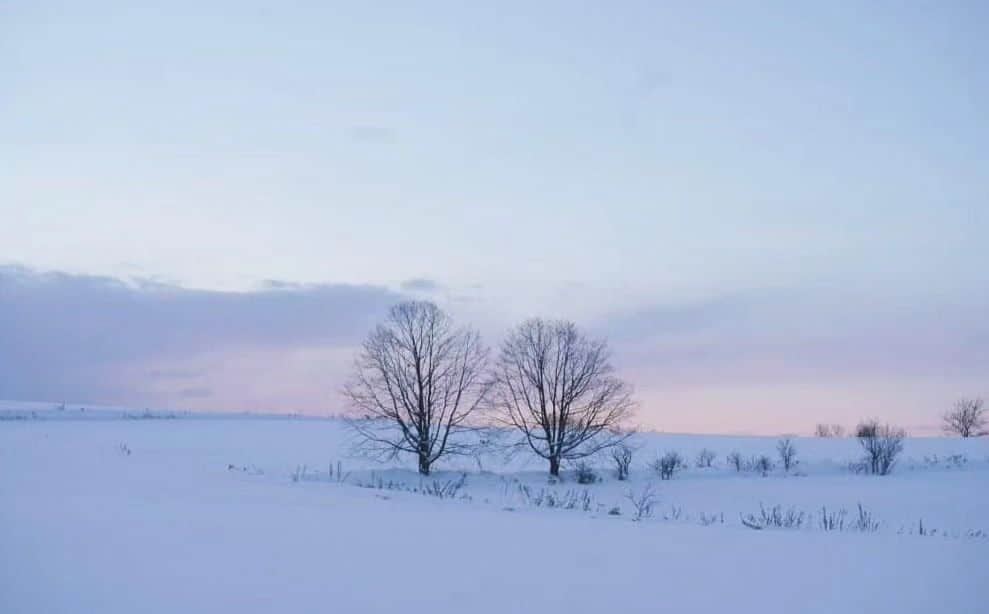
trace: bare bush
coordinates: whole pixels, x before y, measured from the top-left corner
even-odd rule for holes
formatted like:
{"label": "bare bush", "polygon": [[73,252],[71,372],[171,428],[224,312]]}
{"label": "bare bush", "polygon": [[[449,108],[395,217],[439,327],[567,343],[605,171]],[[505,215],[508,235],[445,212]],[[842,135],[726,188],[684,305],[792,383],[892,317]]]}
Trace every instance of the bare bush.
{"label": "bare bush", "polygon": [[769,456],[765,455],[759,455],[761,456],[754,457],[750,462],[749,466],[752,470],[760,473],[765,478],[775,467],[775,465]]}
{"label": "bare bush", "polygon": [[779,505],[774,506],[768,509],[761,505],[759,514],[750,514],[746,516],[741,516],[741,521],[743,525],[749,528],[757,530],[768,528],[798,529],[802,527],[806,519],[806,514],[793,508],[789,508],[785,510]]}
{"label": "bare bush", "polygon": [[685,463],[683,458],[677,451],[669,451],[653,462],[652,467],[656,473],[660,476],[662,480],[668,480],[673,478],[676,472],[683,468]]}
{"label": "bare bush", "polygon": [[866,454],[862,462],[867,465],[869,474],[878,475],[886,475],[892,471],[898,456],[903,451],[903,441],[907,433],[901,428],[895,427],[888,424],[882,425],[873,420],[860,423],[856,430],[858,440]]}
{"label": "bare bush", "polygon": [[599,477],[590,465],[583,461],[579,461],[575,467],[574,474],[576,481],[580,484],[592,484],[599,481]]}
{"label": "bare bush", "polygon": [[697,455],[695,463],[696,467],[701,468],[710,468],[716,455],[714,451],[704,448]]}
{"label": "bare bush", "polygon": [[745,462],[741,454],[737,451],[732,451],[727,457],[727,461],[728,465],[734,468],[737,472],[741,472],[745,467]]}
{"label": "bare bush", "polygon": [[839,438],[844,436],[845,430],[843,426],[839,424],[830,424],[818,423],[815,428],[815,436],[825,438]]}
{"label": "bare bush", "polygon": [[875,532],[879,530],[880,522],[874,518],[872,514],[859,503],[854,517],[849,519],[847,511],[843,508],[829,511],[826,507],[822,507],[820,522],[820,527],[825,531],[844,531]]}
{"label": "bare bush", "polygon": [[631,433],[620,429],[634,408],[629,385],[614,376],[606,342],[587,339],[572,322],[534,319],[523,323],[510,333],[504,342],[494,372],[494,394],[492,398],[497,418],[503,423],[520,431],[527,446],[540,457],[548,460],[550,474],[558,477],[561,462],[583,458],[622,443]]}
{"label": "bare bush", "polygon": [[702,512],[699,516],[699,521],[701,525],[705,526],[709,526],[716,523],[724,524],[724,513],[714,514],[708,515]]}
{"label": "bare bush", "polygon": [[867,420],[859,423],[855,429],[855,437],[860,438],[864,438],[875,437],[880,426],[877,420]]}
{"label": "bare bush", "polygon": [[785,472],[789,473],[791,469],[796,463],[796,454],[797,454],[795,446],[790,438],[783,438],[777,444],[777,451]]}
{"label": "bare bush", "polygon": [[843,531],[845,527],[845,523],[847,515],[847,511],[843,509],[828,511],[827,507],[822,507],[820,523],[821,528],[825,531]]}
{"label": "bare bush", "polygon": [[859,503],[857,506],[857,515],[853,522],[852,527],[855,530],[863,532],[874,532],[878,531],[880,524],[878,520],[875,520],[871,513],[868,511]]}
{"label": "bare bush", "polygon": [[483,378],[487,355],[476,332],[468,329],[454,329],[452,320],[432,302],[412,301],[398,304],[390,310],[385,323],[377,327],[365,341],[355,362],[353,377],[344,390],[356,414],[347,422],[359,437],[361,451],[388,457],[407,452],[417,457],[419,473],[428,475],[434,462],[446,454],[469,454],[471,445],[457,437],[467,426],[467,420],[485,398],[488,387]]}
{"label": "bare bush", "polygon": [[627,480],[630,474],[630,466],[633,459],[634,450],[630,446],[625,443],[621,443],[611,448],[610,455],[616,469],[616,478],[621,481]]}
{"label": "bare bush", "polygon": [[[459,494],[467,480],[467,474],[463,473],[455,480],[440,481],[435,479],[425,483],[421,478],[418,486],[411,486],[404,482],[395,480],[386,481],[380,476],[372,472],[369,482],[356,482],[357,487],[380,490],[387,490],[414,493],[445,499],[457,499],[471,501],[472,497],[466,494]],[[306,480],[305,466],[302,466],[302,477],[297,479],[293,475],[293,481]]]}
{"label": "bare bush", "polygon": [[633,520],[638,521],[651,517],[653,513],[653,508],[656,498],[655,490],[651,484],[647,484],[640,492],[636,493],[630,490],[626,494],[626,498],[631,502],[633,509]]}
{"label": "bare bush", "polygon": [[570,510],[579,509],[586,512],[592,510],[594,503],[594,499],[586,489],[579,490],[568,490],[564,493],[560,493],[552,489],[542,488],[538,491],[533,491],[528,485],[520,484],[518,488],[521,498],[526,505],[538,507],[556,508]]}
{"label": "bare bush", "polygon": [[986,434],[987,417],[982,399],[961,399],[955,403],[954,407],[943,416],[943,428],[946,433],[958,435],[965,438]]}
{"label": "bare bush", "polygon": [[422,494],[443,499],[447,498],[451,499],[455,498],[466,483],[467,477],[466,473],[462,473],[458,479],[445,481],[433,480],[429,483],[421,484],[419,490]]}

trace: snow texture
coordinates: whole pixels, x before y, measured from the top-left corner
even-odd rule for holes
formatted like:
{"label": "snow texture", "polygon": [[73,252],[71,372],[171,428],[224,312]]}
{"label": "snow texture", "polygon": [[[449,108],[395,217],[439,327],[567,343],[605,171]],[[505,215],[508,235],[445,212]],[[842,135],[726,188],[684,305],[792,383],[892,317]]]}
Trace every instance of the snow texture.
{"label": "snow texture", "polygon": [[[794,438],[799,463],[788,476],[777,467],[766,476],[727,467],[728,452],[775,457],[776,438],[640,434],[630,482],[618,482],[606,457],[590,460],[599,482],[581,486],[569,470],[561,483],[549,484],[543,464],[523,453],[507,460],[502,453],[441,463],[441,472],[422,480],[404,460],[380,464],[352,456],[348,433],[340,421],[239,416],[161,419],[165,414],[140,410],[56,410],[7,404],[0,421],[0,613],[314,612],[545,613],[620,612],[868,612],[875,614],[922,612],[989,612],[986,590],[989,573],[989,439],[916,438],[907,440],[903,457],[891,476],[858,475],[847,469],[861,454],[855,439]],[[877,531],[825,531],[819,526],[822,507],[854,513],[859,503],[880,522]],[[776,506],[806,514],[801,528],[752,530],[740,518]],[[627,491],[639,492],[651,484],[658,494],[652,517],[634,523]],[[671,449],[680,452],[691,466],[663,481],[647,465]],[[717,452],[713,468],[695,468],[692,461],[703,447]],[[573,504],[549,506],[546,496]],[[449,497],[423,495],[438,490]]]}

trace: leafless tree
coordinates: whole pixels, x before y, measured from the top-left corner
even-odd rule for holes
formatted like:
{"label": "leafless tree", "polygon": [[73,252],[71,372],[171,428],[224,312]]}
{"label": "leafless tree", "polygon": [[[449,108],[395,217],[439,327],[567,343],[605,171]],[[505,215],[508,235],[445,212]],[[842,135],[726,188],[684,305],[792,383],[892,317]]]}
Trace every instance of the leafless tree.
{"label": "leafless tree", "polygon": [[791,439],[789,438],[783,438],[777,444],[777,449],[784,471],[788,473],[795,463],[796,461],[796,449]]}
{"label": "leafless tree", "polygon": [[497,420],[522,432],[525,444],[539,456],[548,460],[551,475],[558,476],[562,461],[582,458],[619,444],[630,436],[630,432],[621,428],[634,409],[629,386],[613,374],[605,341],[587,339],[571,322],[533,319],[524,322],[508,334],[494,369],[492,402]]}
{"label": "leafless tree", "polygon": [[776,467],[769,456],[764,454],[752,458],[748,464],[750,468],[754,471],[761,473],[764,478]]}
{"label": "leafless tree", "polygon": [[623,442],[611,448],[610,454],[616,469],[616,478],[621,481],[627,480],[630,474],[630,466],[633,459],[634,449]]}
{"label": "leafless tree", "polygon": [[959,435],[964,438],[986,434],[984,430],[987,424],[986,410],[981,399],[961,399],[955,403],[954,407],[943,416],[943,428],[946,433]]}
{"label": "leafless tree", "polygon": [[898,456],[903,451],[903,443],[906,433],[903,429],[889,425],[880,425],[875,419],[858,424],[856,431],[859,442],[865,452],[865,458],[863,462],[867,464],[869,472],[876,475],[886,475],[891,472]]}
{"label": "leafless tree", "polygon": [[428,476],[433,463],[446,454],[470,453],[470,444],[457,437],[468,427],[467,419],[483,401],[489,387],[485,375],[487,354],[476,331],[455,328],[451,318],[431,302],[411,301],[398,304],[390,310],[385,322],[377,327],[366,339],[355,362],[353,376],[344,389],[355,413],[349,421],[364,451],[388,457],[408,453],[417,456],[419,473]]}
{"label": "leafless tree", "polygon": [[685,467],[685,462],[682,456],[677,451],[668,451],[663,456],[656,459],[652,465],[653,470],[659,475],[662,480],[669,480],[673,478],[676,472]]}

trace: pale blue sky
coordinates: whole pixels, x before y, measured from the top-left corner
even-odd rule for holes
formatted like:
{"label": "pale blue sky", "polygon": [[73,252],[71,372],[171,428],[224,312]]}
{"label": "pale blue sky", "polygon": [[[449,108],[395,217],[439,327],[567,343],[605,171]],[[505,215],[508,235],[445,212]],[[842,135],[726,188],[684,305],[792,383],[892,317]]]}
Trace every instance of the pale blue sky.
{"label": "pale blue sky", "polygon": [[[571,317],[617,338],[616,356],[643,393],[649,422],[668,424],[663,398],[697,407],[697,424],[745,425],[723,413],[742,396],[747,407],[770,407],[760,420],[802,425],[813,418],[785,413],[784,400],[803,393],[814,412],[839,404],[847,412],[889,413],[917,423],[959,394],[989,394],[989,332],[977,314],[989,303],[989,120],[989,4],[972,2],[808,3],[401,3],[360,6],[325,3],[57,3],[0,1],[0,265],[161,282],[201,290],[255,290],[271,279],[291,283],[371,285],[385,297],[416,277],[437,282],[431,295],[484,328],[493,344],[505,323],[532,314]],[[326,406],[326,396],[309,380],[293,390],[296,405]],[[216,407],[278,398],[270,389],[256,397],[216,392]],[[839,360],[878,346],[895,349],[863,366]],[[780,382],[780,374],[803,360],[814,367],[799,383]],[[903,365],[907,355],[931,352],[931,343],[942,349],[924,364]],[[718,355],[719,371],[670,350],[670,343],[691,357]],[[127,395],[81,390],[127,402],[141,399],[140,387]],[[745,392],[729,382],[734,372],[747,373]],[[179,364],[203,353],[192,348],[170,359]],[[56,394],[41,387],[15,390],[20,394]]]}

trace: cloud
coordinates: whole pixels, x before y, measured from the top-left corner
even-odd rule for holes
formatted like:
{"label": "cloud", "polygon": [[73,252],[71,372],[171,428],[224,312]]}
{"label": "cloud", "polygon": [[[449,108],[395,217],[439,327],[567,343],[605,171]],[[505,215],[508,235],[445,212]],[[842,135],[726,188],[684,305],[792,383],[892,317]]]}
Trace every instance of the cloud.
{"label": "cloud", "polygon": [[407,292],[430,293],[439,292],[442,288],[441,284],[434,280],[426,278],[413,278],[405,281],[401,283],[401,289]]}
{"label": "cloud", "polygon": [[655,369],[699,381],[732,379],[812,377],[904,376],[942,374],[976,374],[989,372],[989,325],[979,314],[989,308],[989,297],[974,295],[955,303],[909,297],[893,297],[836,288],[807,288],[784,291],[759,291],[712,297],[701,301],[672,305],[658,305],[631,313],[609,317],[595,327],[612,341],[620,363],[632,368]]}
{"label": "cloud", "polygon": [[[224,292],[190,289],[150,280],[139,280],[130,283],[108,277],[37,271],[21,267],[0,266],[0,398],[103,400],[103,396],[127,401],[125,390],[138,397],[142,380],[155,380],[160,385],[207,375],[202,369],[191,370],[182,359],[205,353],[235,352],[244,349],[275,352],[301,347],[339,348],[355,345],[387,307],[403,296],[380,286],[332,284],[323,285],[267,284],[260,290],[247,292]],[[204,387],[185,386],[185,398],[190,390],[203,397]],[[144,377],[135,376],[134,365],[149,365],[139,371]],[[122,368],[131,374],[126,380],[119,379]]]}

